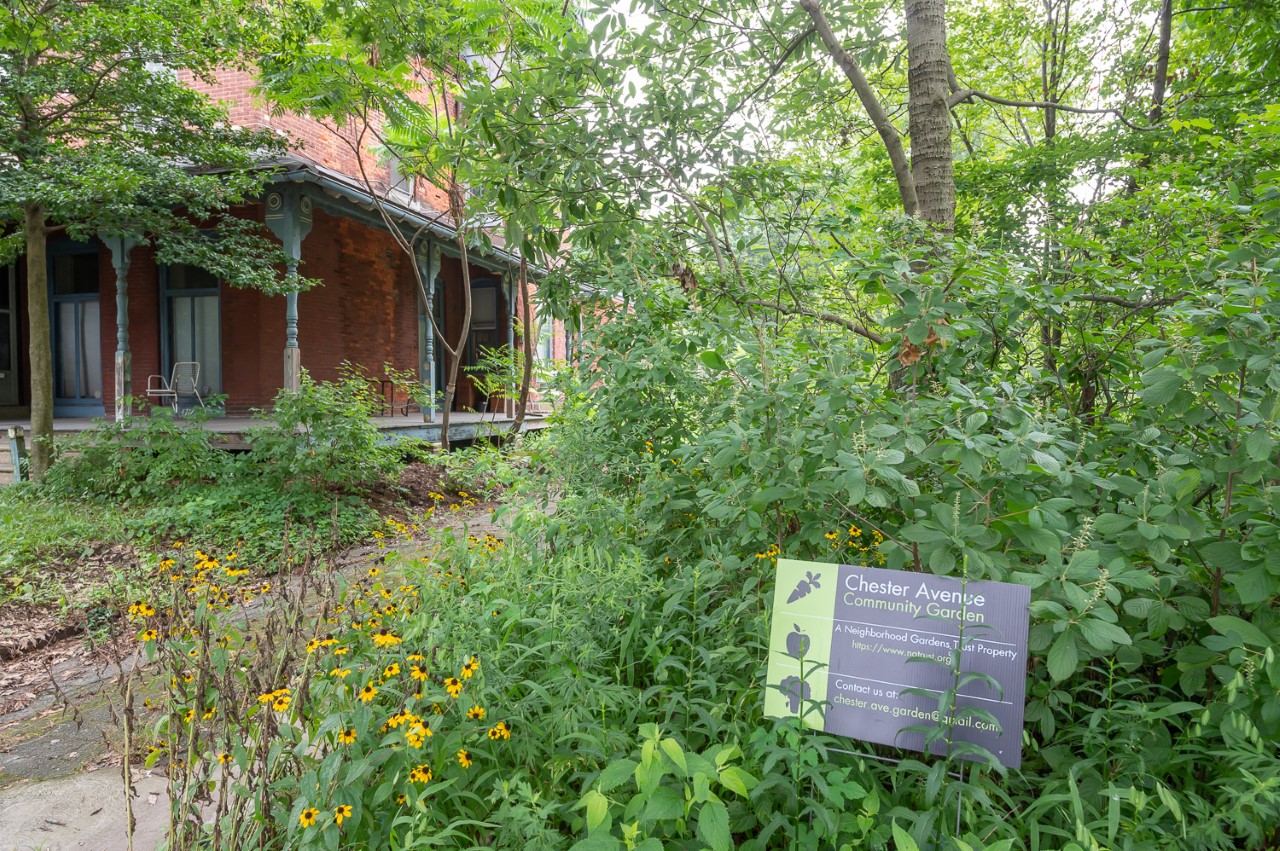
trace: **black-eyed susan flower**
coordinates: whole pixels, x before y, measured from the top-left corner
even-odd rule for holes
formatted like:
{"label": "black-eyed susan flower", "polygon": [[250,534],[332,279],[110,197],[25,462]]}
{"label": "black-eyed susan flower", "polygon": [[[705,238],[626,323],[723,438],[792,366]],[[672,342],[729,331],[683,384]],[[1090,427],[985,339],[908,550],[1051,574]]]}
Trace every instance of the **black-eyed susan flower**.
{"label": "black-eyed susan flower", "polygon": [[401,793],[396,795],[395,800],[397,804],[402,806],[406,804],[408,800],[407,794]]}
{"label": "black-eyed susan flower", "polygon": [[457,757],[459,764],[462,768],[467,769],[471,767],[473,763],[473,759],[467,750],[462,749],[457,752]]}
{"label": "black-eyed susan flower", "polygon": [[352,726],[339,731],[338,736],[338,741],[343,744],[351,744],[357,739],[357,731]]}
{"label": "black-eyed susan flower", "polygon": [[272,708],[276,711],[281,712],[286,711],[289,707],[291,698],[288,694],[277,696],[272,703]]}
{"label": "black-eyed susan flower", "polygon": [[341,679],[346,677],[351,673],[351,669],[347,668],[336,667],[330,670],[329,675],[333,677]]}
{"label": "black-eyed susan flower", "polygon": [[158,634],[155,629],[149,629],[141,632],[140,639],[144,642],[149,642],[157,640]]}
{"label": "black-eyed susan flower", "polygon": [[488,730],[487,734],[490,740],[511,739],[511,727],[504,721],[500,721],[500,722]]}
{"label": "black-eyed susan flower", "polygon": [[321,644],[320,640],[316,638],[312,638],[306,645],[306,649],[307,653],[313,653],[320,648]]}
{"label": "black-eyed susan flower", "polygon": [[350,805],[340,805],[334,808],[334,820],[336,824],[340,826],[344,820],[352,815],[353,810]]}
{"label": "black-eyed susan flower", "polygon": [[320,812],[319,810],[313,807],[308,807],[303,809],[299,816],[299,820],[302,827],[306,828],[314,825]]}
{"label": "black-eyed susan flower", "polygon": [[466,716],[469,720],[483,720],[487,714],[485,709],[479,705],[475,705],[467,711]]}
{"label": "black-eyed susan flower", "polygon": [[155,608],[142,600],[130,605],[128,612],[129,618],[149,617],[154,616],[156,612]]}
{"label": "black-eyed susan flower", "polygon": [[360,700],[363,702],[368,703],[378,694],[379,691],[372,683],[368,683],[363,686],[358,695]]}
{"label": "black-eyed susan flower", "polygon": [[433,776],[433,774],[428,764],[422,764],[415,767],[410,774],[410,778],[411,782],[420,783],[429,783]]}
{"label": "black-eyed susan flower", "polygon": [[217,760],[220,764],[225,765],[231,763],[233,759],[232,755],[224,752],[217,755]]}
{"label": "black-eyed susan flower", "polygon": [[424,666],[417,664],[412,664],[410,667],[410,676],[416,681],[425,681],[428,677],[428,672]]}
{"label": "black-eyed susan flower", "polygon": [[372,577],[376,577],[380,575],[380,569],[376,566],[374,566],[369,568],[367,572],[368,576]]}
{"label": "black-eyed susan flower", "polygon": [[384,669],[383,674],[384,678],[388,679],[398,675],[401,671],[400,667],[398,663],[393,662]]}
{"label": "black-eyed susan flower", "polygon": [[461,693],[463,686],[462,682],[457,678],[451,677],[444,680],[444,685],[447,691],[452,697],[457,698]]}
{"label": "black-eyed susan flower", "polygon": [[386,647],[401,643],[401,639],[390,633],[387,629],[383,628],[373,635],[373,642],[379,647]]}
{"label": "black-eyed susan flower", "polygon": [[416,722],[407,730],[405,735],[406,741],[410,746],[416,749],[421,748],[426,738],[429,738],[433,736],[431,729],[420,722]]}
{"label": "black-eyed susan flower", "polygon": [[473,655],[464,665],[461,672],[464,679],[470,679],[478,670],[480,666],[480,662],[478,658]]}

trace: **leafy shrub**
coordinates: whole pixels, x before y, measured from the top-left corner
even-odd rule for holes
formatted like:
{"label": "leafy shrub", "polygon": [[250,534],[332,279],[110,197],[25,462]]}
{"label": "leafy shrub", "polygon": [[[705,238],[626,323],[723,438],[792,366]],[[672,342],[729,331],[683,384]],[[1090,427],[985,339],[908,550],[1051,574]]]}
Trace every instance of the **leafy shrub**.
{"label": "leafy shrub", "polygon": [[349,489],[370,483],[389,469],[392,457],[380,441],[377,427],[371,418],[377,414],[381,403],[369,382],[351,370],[338,382],[316,382],[303,372],[298,392],[283,391],[277,396],[270,414],[271,425],[251,430],[247,438],[251,445],[250,460],[267,481],[284,488],[309,488],[321,485],[334,485]]}
{"label": "leafy shrub", "polygon": [[48,491],[59,498],[143,501],[160,499],[174,491],[222,478],[232,463],[230,456],[214,447],[211,432],[201,427],[211,415],[198,408],[185,420],[176,419],[168,408],[154,408],[150,416],[133,415],[121,422],[101,421],[92,428],[60,440],[58,446],[59,461],[49,470],[44,483]]}

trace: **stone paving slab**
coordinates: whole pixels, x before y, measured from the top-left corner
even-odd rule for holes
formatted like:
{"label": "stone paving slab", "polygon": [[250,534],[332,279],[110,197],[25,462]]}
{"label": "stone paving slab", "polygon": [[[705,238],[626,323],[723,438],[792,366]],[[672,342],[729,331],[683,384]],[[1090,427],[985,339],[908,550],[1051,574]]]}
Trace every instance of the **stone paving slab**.
{"label": "stone paving slab", "polygon": [[[23,783],[6,789],[0,800],[0,851],[72,851],[77,848],[98,851],[123,851],[128,848],[122,781],[118,767],[48,780]],[[134,851],[152,851],[163,842],[167,832],[169,812],[165,777],[152,775],[135,778],[135,796],[133,802],[136,821]]]}

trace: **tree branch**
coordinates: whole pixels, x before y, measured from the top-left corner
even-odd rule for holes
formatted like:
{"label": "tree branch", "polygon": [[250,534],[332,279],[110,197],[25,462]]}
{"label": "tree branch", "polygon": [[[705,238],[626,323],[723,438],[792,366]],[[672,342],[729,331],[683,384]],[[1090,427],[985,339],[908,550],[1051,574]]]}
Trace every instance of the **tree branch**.
{"label": "tree branch", "polygon": [[867,114],[880,136],[889,156],[897,182],[904,210],[908,215],[915,216],[918,212],[918,199],[909,161],[900,136],[854,57],[846,50],[834,33],[817,0],[800,0],[800,5],[809,15],[828,53],[840,67],[856,92]]}
{"label": "tree branch", "polygon": [[949,109],[953,109],[957,106],[970,100],[976,98],[996,104],[1018,108],[1041,109],[1052,109],[1064,112],[1086,115],[1113,115],[1129,128],[1138,131],[1153,131],[1161,128],[1137,125],[1127,119],[1119,109],[1102,107],[1096,108],[1074,107],[1047,101],[1020,101],[999,97],[974,89],[964,89],[956,92],[949,97],[946,102]]}
{"label": "tree branch", "polygon": [[1110,304],[1134,310],[1138,310],[1170,306],[1176,303],[1191,294],[1187,292],[1182,292],[1173,296],[1154,299],[1132,300],[1110,295],[1097,295],[1089,294],[1072,296],[1079,300],[1097,303]]}
{"label": "tree branch", "polygon": [[759,307],[774,310],[784,314],[793,316],[798,315],[806,316],[842,326],[854,333],[867,339],[876,344],[883,344],[887,341],[882,336],[851,320],[834,314],[822,312],[799,306],[792,308],[787,307],[778,302],[773,302],[757,299],[749,299],[738,302],[743,305]]}

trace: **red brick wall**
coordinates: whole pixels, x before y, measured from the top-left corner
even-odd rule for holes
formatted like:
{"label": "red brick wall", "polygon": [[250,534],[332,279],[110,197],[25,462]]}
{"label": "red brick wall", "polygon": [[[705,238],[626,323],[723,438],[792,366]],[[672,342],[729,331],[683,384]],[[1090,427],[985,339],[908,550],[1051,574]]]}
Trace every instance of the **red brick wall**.
{"label": "red brick wall", "polygon": [[[409,259],[388,233],[316,210],[312,232],[303,242],[301,274],[322,280],[322,284],[298,296],[299,342],[302,365],[315,380],[337,380],[343,362],[362,365],[370,377],[383,378],[384,364],[416,374],[418,358],[416,285]],[[255,291],[233,289],[224,285],[222,306],[224,390],[229,414],[269,405],[282,385],[285,332],[285,297],[269,297]]]}
{"label": "red brick wall", "polygon": [[[189,74],[180,75],[193,88],[225,104],[232,125],[254,129],[270,129],[286,134],[291,151],[360,182],[366,175],[376,191],[384,192],[389,184],[389,169],[380,164],[375,148],[379,147],[378,135],[381,129],[381,116],[375,115],[360,141],[360,127],[337,128],[319,120],[291,113],[273,115],[250,91],[256,82],[252,71],[225,69],[218,73],[216,82],[212,84],[196,80]],[[434,210],[447,210],[448,202],[445,191],[425,181],[416,181],[414,198]],[[425,94],[415,98],[425,102]]]}

